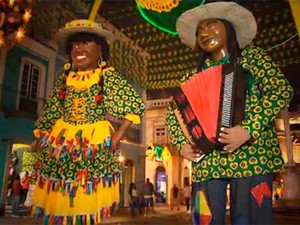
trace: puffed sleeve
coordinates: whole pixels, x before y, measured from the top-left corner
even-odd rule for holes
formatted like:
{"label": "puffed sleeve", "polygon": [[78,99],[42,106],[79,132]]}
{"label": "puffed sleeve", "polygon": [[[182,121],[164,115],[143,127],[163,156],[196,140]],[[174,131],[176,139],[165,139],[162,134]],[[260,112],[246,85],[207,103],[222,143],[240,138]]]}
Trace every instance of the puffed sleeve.
{"label": "puffed sleeve", "polygon": [[140,116],[144,114],[145,109],[145,105],[139,95],[134,88],[130,85],[126,79],[124,79],[120,73],[112,70],[106,70],[104,77],[104,97],[106,109],[108,113],[117,118],[123,118],[127,119],[131,121],[135,124],[140,124]]}
{"label": "puffed sleeve", "polygon": [[259,90],[249,90],[255,92],[260,91],[259,97],[256,101],[257,95],[249,95],[249,102],[257,101],[257,103],[250,107],[244,120],[241,125],[246,129],[253,138],[258,138],[264,129],[272,123],[274,119],[278,116],[282,108],[284,108],[290,101],[293,94],[293,90],[285,76],[268,54],[258,47],[250,46],[243,51],[242,55],[243,57],[241,63],[242,67],[249,72],[255,84],[251,86]]}
{"label": "puffed sleeve", "polygon": [[179,122],[176,116],[174,111],[176,106],[175,107],[175,103],[173,103],[167,108],[166,117],[166,123],[168,131],[170,135],[172,145],[176,147],[176,149],[181,150],[181,149],[183,145],[189,143],[188,139],[185,136],[182,130]]}
{"label": "puffed sleeve", "polygon": [[35,137],[39,138],[43,134],[47,134],[51,130],[55,123],[62,115],[63,102],[60,101],[60,97],[63,98],[65,93],[65,83],[66,75],[62,74],[56,81],[55,85],[51,92],[43,109],[39,117],[35,123],[35,128],[34,133]]}

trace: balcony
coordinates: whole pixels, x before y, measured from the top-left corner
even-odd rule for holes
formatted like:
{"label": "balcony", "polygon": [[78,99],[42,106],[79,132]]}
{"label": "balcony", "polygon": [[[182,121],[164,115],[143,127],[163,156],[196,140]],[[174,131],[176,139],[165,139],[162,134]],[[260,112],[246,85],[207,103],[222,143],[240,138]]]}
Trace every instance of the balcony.
{"label": "balcony", "polygon": [[166,108],[167,108],[172,100],[172,97],[168,98],[160,99],[151,100],[147,100],[146,104],[146,108],[149,109]]}

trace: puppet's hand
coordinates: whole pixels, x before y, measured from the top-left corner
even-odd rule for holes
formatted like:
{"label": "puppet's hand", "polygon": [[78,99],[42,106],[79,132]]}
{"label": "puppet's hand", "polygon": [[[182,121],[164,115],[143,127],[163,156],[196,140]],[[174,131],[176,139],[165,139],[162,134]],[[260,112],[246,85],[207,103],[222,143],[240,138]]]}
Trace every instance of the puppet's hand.
{"label": "puppet's hand", "polygon": [[39,138],[37,139],[33,142],[31,144],[31,149],[34,151],[41,151],[42,149],[42,138]]}
{"label": "puppet's hand", "polygon": [[118,146],[122,138],[122,134],[123,136],[122,132],[120,132],[119,130],[117,131],[111,135],[111,143],[110,150],[113,152]]}
{"label": "puppet's hand", "polygon": [[219,136],[218,140],[225,145],[223,149],[226,152],[230,153],[236,150],[242,145],[246,142],[251,138],[250,134],[241,126],[239,125],[237,125],[231,128],[226,128],[222,127]]}
{"label": "puppet's hand", "polygon": [[195,147],[190,144],[187,144],[183,145],[183,146],[181,150],[181,155],[185,158],[191,161],[198,162],[200,157],[203,155],[199,150],[195,149]]}

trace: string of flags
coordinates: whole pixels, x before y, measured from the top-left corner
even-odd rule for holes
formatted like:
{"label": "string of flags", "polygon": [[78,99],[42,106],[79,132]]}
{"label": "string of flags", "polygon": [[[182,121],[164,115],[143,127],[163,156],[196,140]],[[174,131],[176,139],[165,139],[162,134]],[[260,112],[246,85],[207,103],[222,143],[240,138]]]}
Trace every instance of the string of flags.
{"label": "string of flags", "polygon": [[163,146],[157,145],[155,146],[151,143],[149,143],[146,149],[146,155],[149,159],[154,160],[155,158],[155,161],[160,162],[167,163],[171,158],[171,154],[167,146]]}

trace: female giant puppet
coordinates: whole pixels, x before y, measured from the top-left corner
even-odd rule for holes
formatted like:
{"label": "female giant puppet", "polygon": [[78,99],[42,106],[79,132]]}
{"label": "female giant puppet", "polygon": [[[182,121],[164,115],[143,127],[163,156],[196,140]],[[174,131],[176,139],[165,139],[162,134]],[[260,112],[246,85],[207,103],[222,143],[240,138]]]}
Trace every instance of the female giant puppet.
{"label": "female giant puppet", "polygon": [[[177,20],[177,31],[182,42],[188,46],[199,50],[199,68],[183,77],[181,86],[174,95],[174,102],[167,112],[167,122],[172,141],[181,151],[182,156],[192,161],[193,203],[193,214],[194,224],[226,224],[227,185],[230,184],[230,211],[232,224],[270,224],[272,220],[272,173],[281,169],[284,163],[282,157],[273,123],[275,117],[279,115],[281,109],[287,105],[292,96],[293,90],[280,70],[266,53],[258,47],[248,45],[255,37],[257,25],[252,13],[234,2],[216,2],[192,9],[183,13]],[[235,91],[236,87],[241,87],[237,93],[238,101],[237,105],[243,116],[234,126],[217,128],[216,125],[220,116],[217,108],[217,116],[209,112],[210,108],[228,100],[225,93],[225,98],[218,99],[220,94],[212,95],[216,88],[212,88],[216,68],[228,69],[228,73],[222,74],[225,78],[232,74],[239,80],[231,89],[221,89]],[[208,135],[213,126],[207,122],[212,119],[217,132],[213,132],[214,137]],[[213,97],[211,101],[199,97],[204,95]],[[206,85],[198,86],[203,83],[206,79]],[[224,109],[222,104],[222,120]],[[227,88],[231,86],[223,85]]]}
{"label": "female giant puppet", "polygon": [[[111,67],[105,67],[109,51],[107,41],[111,41],[113,36],[110,32],[103,29],[101,25],[89,20],[76,20],[69,23],[57,33],[57,39],[64,44],[72,62],[65,64],[65,72],[58,78],[54,87],[40,116],[36,122],[35,136],[40,139],[40,146],[39,159],[36,166],[38,179],[33,199],[34,203],[33,214],[38,215],[43,212],[45,224],[51,223],[56,224],[93,224],[99,222],[103,213],[109,213],[111,206],[119,200],[119,189],[120,167],[117,159],[118,155],[117,147],[126,129],[131,123],[138,124],[145,107],[139,95],[121,75]],[[124,121],[116,132],[106,118],[106,113]]]}

